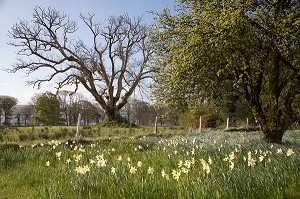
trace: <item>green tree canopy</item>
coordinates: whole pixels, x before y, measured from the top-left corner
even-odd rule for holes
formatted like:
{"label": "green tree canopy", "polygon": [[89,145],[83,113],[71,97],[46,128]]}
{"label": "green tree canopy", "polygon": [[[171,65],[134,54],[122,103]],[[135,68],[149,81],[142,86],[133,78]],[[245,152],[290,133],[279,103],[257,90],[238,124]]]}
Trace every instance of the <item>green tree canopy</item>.
{"label": "green tree canopy", "polygon": [[37,124],[48,125],[57,125],[61,123],[62,122],[60,108],[59,102],[55,94],[54,94],[50,92],[46,92],[39,96],[35,105],[34,106],[35,114],[34,118],[34,122]]}
{"label": "green tree canopy", "polygon": [[16,105],[18,101],[16,98],[9,96],[0,96],[0,123],[1,125],[2,111],[4,114],[4,124],[8,125],[9,123],[10,125],[10,118],[12,111],[12,107]]}
{"label": "green tree canopy", "polygon": [[296,114],[292,107],[293,101],[300,93],[300,9],[298,1],[260,1],[256,0],[218,1],[183,0],[178,3],[177,12],[172,15],[170,11],[166,10],[157,15],[157,20],[153,40],[156,51],[157,74],[156,79],[158,93],[170,102],[180,106],[205,99],[211,99],[216,93],[220,93],[226,84],[232,85],[236,92],[247,101],[258,124],[265,140],[269,142],[281,142],[284,133],[296,119]]}

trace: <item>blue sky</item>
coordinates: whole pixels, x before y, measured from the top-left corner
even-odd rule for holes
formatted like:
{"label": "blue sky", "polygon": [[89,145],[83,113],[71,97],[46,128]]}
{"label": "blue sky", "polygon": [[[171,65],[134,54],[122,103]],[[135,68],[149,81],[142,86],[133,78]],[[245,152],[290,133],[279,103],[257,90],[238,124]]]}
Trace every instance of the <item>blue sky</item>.
{"label": "blue sky", "polygon": [[[84,0],[86,1],[80,0],[0,0],[0,69],[3,67],[7,68],[15,62],[17,49],[6,44],[9,41],[8,32],[14,23],[15,24],[20,19],[31,21],[33,10],[36,6],[46,7],[50,6],[66,13],[72,19],[79,21],[79,17],[80,13],[85,14],[91,13],[96,15],[97,20],[101,21],[111,16],[117,16],[126,13],[131,17],[138,16],[142,16],[146,23],[149,24],[153,21],[153,17],[148,11],[160,11],[166,7],[172,10],[175,4],[175,0]],[[14,74],[8,73],[0,70],[0,95],[7,95],[18,98],[20,104],[25,104],[29,102],[34,93],[44,92],[49,90],[55,93],[54,82],[45,85],[39,90],[25,84],[28,79],[25,75],[25,71],[20,71]],[[80,94],[81,92],[89,98],[89,94],[84,90],[80,90]]]}

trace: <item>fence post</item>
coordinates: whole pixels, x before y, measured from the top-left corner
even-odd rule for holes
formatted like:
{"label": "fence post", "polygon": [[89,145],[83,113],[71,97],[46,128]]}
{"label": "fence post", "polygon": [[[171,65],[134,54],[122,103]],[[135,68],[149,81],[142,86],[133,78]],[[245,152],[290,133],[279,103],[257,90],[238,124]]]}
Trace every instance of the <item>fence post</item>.
{"label": "fence post", "polygon": [[203,132],[202,131],[202,116],[200,114],[199,123],[199,133]]}
{"label": "fence post", "polygon": [[248,130],[249,126],[249,120],[250,119],[246,118],[246,127]]}
{"label": "fence post", "polygon": [[80,128],[81,114],[79,113],[78,117],[77,126],[76,137],[75,138],[76,144],[78,144],[80,133]]}
{"label": "fence post", "polygon": [[228,130],[229,128],[229,116],[227,119],[226,129]]}
{"label": "fence post", "polygon": [[154,134],[157,134],[157,116],[156,114],[155,121],[155,125]]}

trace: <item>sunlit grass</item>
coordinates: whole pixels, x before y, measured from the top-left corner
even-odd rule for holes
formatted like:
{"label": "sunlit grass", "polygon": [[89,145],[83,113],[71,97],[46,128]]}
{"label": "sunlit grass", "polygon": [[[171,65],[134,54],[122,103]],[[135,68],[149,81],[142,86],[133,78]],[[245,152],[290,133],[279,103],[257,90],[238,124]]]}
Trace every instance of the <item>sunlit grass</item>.
{"label": "sunlit grass", "polygon": [[0,174],[1,197],[14,198],[145,198],[286,198],[299,196],[298,188],[300,184],[300,153],[299,149],[300,141],[299,133],[290,131],[285,135],[284,144],[267,144],[261,141],[257,132],[236,132],[232,133],[226,132],[212,132],[177,135],[164,138],[153,136],[148,136],[136,138],[116,138],[109,140],[93,142],[83,145],[76,145],[72,142],[50,140],[42,143],[18,147],[2,148],[0,154]]}

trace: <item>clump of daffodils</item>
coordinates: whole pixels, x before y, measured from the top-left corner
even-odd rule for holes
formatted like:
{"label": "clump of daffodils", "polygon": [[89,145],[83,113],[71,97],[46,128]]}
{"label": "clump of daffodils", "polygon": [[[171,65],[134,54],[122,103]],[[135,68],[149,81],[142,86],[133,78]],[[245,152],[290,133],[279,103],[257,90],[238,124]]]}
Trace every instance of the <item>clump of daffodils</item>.
{"label": "clump of daffodils", "polygon": [[75,168],[75,172],[78,174],[84,174],[90,171],[90,167],[89,169],[88,165],[84,165],[86,166],[81,167],[83,166],[79,166]]}

